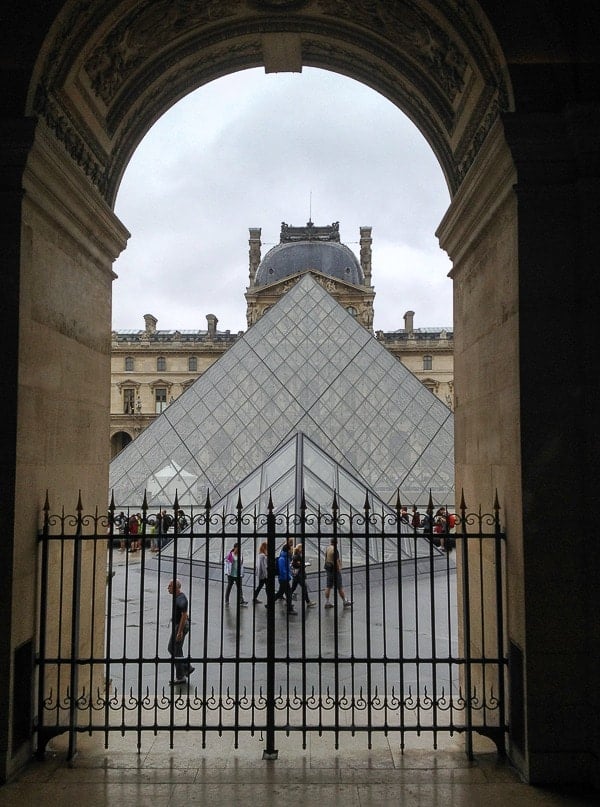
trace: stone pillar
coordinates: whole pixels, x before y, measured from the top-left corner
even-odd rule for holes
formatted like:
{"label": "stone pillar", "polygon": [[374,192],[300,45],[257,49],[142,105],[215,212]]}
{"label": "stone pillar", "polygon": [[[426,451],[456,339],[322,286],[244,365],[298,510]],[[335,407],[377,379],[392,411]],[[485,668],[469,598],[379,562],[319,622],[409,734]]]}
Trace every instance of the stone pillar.
{"label": "stone pillar", "polygon": [[[592,770],[600,784],[600,704],[598,692],[598,671],[600,663],[600,565],[584,524],[595,517],[596,482],[600,460],[594,382],[598,375],[595,324],[600,293],[598,286],[597,230],[600,219],[600,107],[555,114],[507,115],[504,131],[517,169],[516,195],[518,212],[520,417],[524,540],[523,553],[525,605],[523,643],[515,652],[523,654],[524,758],[531,781],[589,780]],[[544,515],[554,509],[558,517],[550,520]]]}
{"label": "stone pillar", "polygon": [[[12,666],[16,643],[13,637],[13,624],[21,615],[14,612],[16,581],[15,567],[19,561],[14,539],[17,511],[15,499],[15,489],[17,482],[17,464],[19,349],[19,305],[21,252],[21,225],[23,202],[22,175],[35,135],[35,122],[31,120],[12,120],[4,118],[0,126],[0,146],[2,157],[0,168],[0,189],[2,208],[0,219],[0,234],[2,241],[2,292],[0,296],[0,342],[2,349],[3,398],[0,451],[0,510],[3,519],[2,538],[0,542],[0,609],[4,626],[0,634],[0,782],[4,782],[11,771],[12,743],[12,728],[14,704]],[[35,551],[34,540],[37,524],[36,518],[30,543],[30,552]],[[31,620],[25,639],[33,638],[34,624]],[[21,682],[21,686],[26,687],[28,682]],[[32,555],[29,566],[34,565]]]}
{"label": "stone pillar", "polygon": [[[36,128],[24,120],[10,133],[14,160],[7,166],[7,147],[2,172],[4,212],[2,219],[5,266],[2,297],[8,308],[1,318],[5,394],[16,403],[3,424],[2,485],[3,530],[0,595],[2,599],[3,627],[0,649],[0,693],[0,777],[4,778],[30,755],[31,749],[22,737],[14,744],[15,687],[27,687],[26,680],[16,680],[13,666],[15,649],[33,642],[36,631],[37,537],[47,487],[52,507],[74,513],[79,489],[85,508],[108,502],[109,419],[112,263],[125,245],[128,234],[92,186],[39,121]],[[88,626],[82,626],[83,644]],[[19,606],[11,612],[10,602]]]}
{"label": "stone pillar", "polygon": [[[587,146],[595,142],[595,156],[579,151],[568,132],[568,119],[561,116],[508,115],[491,130],[437,232],[453,263],[454,297],[456,485],[473,508],[490,501],[498,489],[507,539],[507,617],[511,693],[509,755],[529,782],[591,781],[598,776],[599,713],[597,680],[599,637],[598,553],[593,551],[589,532],[581,528],[580,513],[589,520],[595,506],[590,487],[599,467],[593,456],[591,400],[584,395],[591,371],[593,302],[598,296],[592,220],[598,221],[600,190],[598,171],[597,115],[589,115]],[[581,210],[591,208],[587,228],[581,226]]]}
{"label": "stone pillar", "polygon": [[250,236],[249,241],[249,273],[250,287],[253,287],[257,268],[261,259],[261,228],[249,228],[249,232]]}

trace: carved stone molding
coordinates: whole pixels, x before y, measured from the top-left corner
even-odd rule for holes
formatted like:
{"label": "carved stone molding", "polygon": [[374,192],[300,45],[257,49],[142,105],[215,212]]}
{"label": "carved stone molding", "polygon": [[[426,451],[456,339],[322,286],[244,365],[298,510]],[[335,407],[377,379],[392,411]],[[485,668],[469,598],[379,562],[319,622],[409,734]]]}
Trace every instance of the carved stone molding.
{"label": "carved stone molding", "polygon": [[74,1],[66,3],[39,71],[41,79],[33,98],[34,112],[41,115],[72,158],[109,202],[113,199],[124,166],[144,132],[176,100],[203,83],[241,68],[264,65],[263,40],[265,36],[291,34],[299,37],[302,64],[338,70],[377,89],[407,113],[417,123],[437,155],[453,192],[459,187],[496,117],[510,105],[500,50],[487,23],[472,0],[456,0],[377,2],[373,0],[129,0],[100,0],[84,5]]}
{"label": "carved stone molding", "polygon": [[43,119],[58,141],[62,144],[69,155],[93,184],[97,187],[101,194],[105,195],[107,187],[107,158],[98,146],[95,150],[90,144],[89,131],[84,135],[79,128],[70,118],[63,105],[58,102],[48,91],[44,85],[40,84],[37,88],[34,104],[34,111]]}
{"label": "carved stone molding", "polygon": [[158,43],[163,48],[183,35],[188,35],[194,28],[220,22],[236,14],[240,5],[234,0],[210,0],[200,3],[195,0],[146,0],[137,4],[111,29],[103,40],[93,50],[84,67],[93,90],[108,106],[134,71],[154,55]]}
{"label": "carved stone molding", "polygon": [[266,12],[276,10],[276,11],[297,10],[307,5],[310,0],[248,0],[248,4],[258,10]]}
{"label": "carved stone molding", "polygon": [[342,19],[369,29],[386,38],[397,47],[400,46],[411,58],[425,69],[444,91],[451,103],[464,88],[464,78],[468,61],[459,44],[455,41],[428,16],[420,5],[411,2],[375,3],[370,0],[362,0],[351,2],[347,0],[318,0],[317,4],[323,13],[336,19]]}

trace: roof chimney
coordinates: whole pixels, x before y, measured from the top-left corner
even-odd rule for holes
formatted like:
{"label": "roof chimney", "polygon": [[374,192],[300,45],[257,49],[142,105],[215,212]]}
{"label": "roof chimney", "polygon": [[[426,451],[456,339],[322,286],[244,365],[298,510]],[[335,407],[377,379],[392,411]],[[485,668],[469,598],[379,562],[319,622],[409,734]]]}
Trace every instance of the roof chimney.
{"label": "roof chimney", "polygon": [[218,320],[214,314],[207,314],[206,316],[208,328],[208,334],[209,338],[213,339],[215,337]]}
{"label": "roof chimney", "polygon": [[261,228],[249,228],[249,270],[250,286],[253,286],[256,272],[261,259]]}
{"label": "roof chimney", "polygon": [[157,318],[150,314],[145,314],[144,316],[145,326],[145,330],[147,334],[152,334],[156,333]]}
{"label": "roof chimney", "polygon": [[410,310],[404,314],[405,330],[409,334],[413,333],[414,327],[414,316],[415,312]]}

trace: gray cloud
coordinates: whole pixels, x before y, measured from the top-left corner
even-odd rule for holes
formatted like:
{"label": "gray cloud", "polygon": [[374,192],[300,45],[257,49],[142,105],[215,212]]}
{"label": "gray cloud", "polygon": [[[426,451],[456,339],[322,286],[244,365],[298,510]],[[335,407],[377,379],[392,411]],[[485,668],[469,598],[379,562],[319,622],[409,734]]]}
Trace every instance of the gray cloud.
{"label": "gray cloud", "polygon": [[374,242],[373,279],[376,290],[375,327],[390,330],[403,327],[402,315],[409,307],[417,312],[416,326],[452,324],[452,285],[446,276],[450,266],[433,235],[450,200],[443,175],[429,146],[413,124],[388,101],[357,82],[324,71],[306,70],[300,75],[265,75],[259,69],[229,76],[193,92],[163,116],[140,144],[125,174],[115,210],[132,234],[128,248],[114,266],[119,278],[114,285],[113,326],[117,328],[141,328],[143,313],[154,313],[161,328],[204,328],[206,312],[219,317],[219,328],[235,331],[245,328],[245,289],[248,277],[248,226],[262,226],[263,252],[279,240],[280,221],[303,225],[311,215],[316,224],[340,220],[341,238],[358,252],[359,225],[372,225]]}

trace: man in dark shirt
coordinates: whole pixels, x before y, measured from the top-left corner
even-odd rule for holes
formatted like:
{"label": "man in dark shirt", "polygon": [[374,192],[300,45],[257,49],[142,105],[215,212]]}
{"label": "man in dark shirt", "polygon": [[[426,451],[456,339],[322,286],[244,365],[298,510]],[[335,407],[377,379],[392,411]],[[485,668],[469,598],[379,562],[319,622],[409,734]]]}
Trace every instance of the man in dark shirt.
{"label": "man in dark shirt", "polygon": [[195,670],[186,662],[176,661],[183,657],[183,643],[189,630],[188,601],[186,596],[181,589],[181,583],[178,579],[169,581],[168,590],[172,600],[172,626],[171,635],[168,646],[168,652],[175,660],[175,677],[170,683],[174,685],[186,683],[186,678]]}

